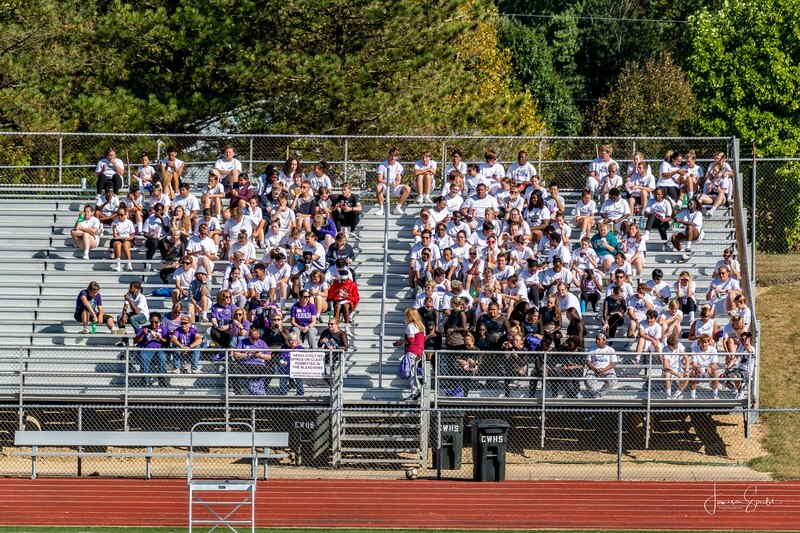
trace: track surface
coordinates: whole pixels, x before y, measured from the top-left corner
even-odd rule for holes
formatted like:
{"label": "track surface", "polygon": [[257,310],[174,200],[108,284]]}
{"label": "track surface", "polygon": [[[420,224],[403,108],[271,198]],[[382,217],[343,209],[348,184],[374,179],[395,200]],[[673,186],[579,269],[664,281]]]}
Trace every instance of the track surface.
{"label": "track surface", "polygon": [[[484,528],[712,529],[766,530],[797,529],[800,522],[800,482],[737,483],[675,482],[554,482],[510,481],[499,483],[478,483],[469,481],[403,480],[276,480],[260,483],[257,490],[256,523],[263,527]],[[4,479],[0,484],[0,525],[80,525],[173,526],[188,524],[188,496],[185,480],[149,480],[96,478],[44,479]]]}

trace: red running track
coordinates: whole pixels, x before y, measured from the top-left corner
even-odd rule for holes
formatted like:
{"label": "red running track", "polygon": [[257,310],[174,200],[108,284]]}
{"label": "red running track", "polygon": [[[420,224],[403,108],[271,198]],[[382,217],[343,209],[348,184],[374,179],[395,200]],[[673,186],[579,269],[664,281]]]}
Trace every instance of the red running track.
{"label": "red running track", "polygon": [[[636,482],[508,481],[499,483],[423,480],[276,480],[260,483],[257,492],[257,525],[263,527],[301,527],[450,528],[489,529],[510,528],[709,529],[768,530],[797,529],[800,522],[800,482],[734,483],[686,482]],[[0,485],[0,525],[42,525],[173,526],[188,524],[188,497],[185,480],[146,480],[98,478],[40,479],[4,479]]]}

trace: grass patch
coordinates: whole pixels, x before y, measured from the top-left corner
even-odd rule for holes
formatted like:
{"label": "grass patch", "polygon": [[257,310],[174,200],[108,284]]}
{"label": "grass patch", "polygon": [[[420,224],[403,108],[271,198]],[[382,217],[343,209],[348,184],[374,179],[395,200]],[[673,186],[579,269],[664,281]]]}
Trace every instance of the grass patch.
{"label": "grass patch", "polygon": [[[766,286],[773,282],[783,281],[770,287],[760,290],[757,300],[757,315],[762,324],[760,373],[760,406],[766,408],[800,408],[800,399],[796,393],[800,379],[800,355],[797,351],[800,341],[800,255],[762,255],[758,255],[757,274],[759,285]],[[769,472],[777,479],[800,479],[800,413],[765,413],[761,419],[768,429],[763,444],[769,455],[753,460],[750,465],[757,470]],[[761,283],[762,276],[767,276],[768,283]],[[786,283],[789,278],[792,282]]]}
{"label": "grass patch", "polygon": [[[772,254],[756,253],[756,283],[758,287],[771,287],[786,284],[795,284],[800,283],[800,254]],[[759,306],[760,310],[764,308]]]}

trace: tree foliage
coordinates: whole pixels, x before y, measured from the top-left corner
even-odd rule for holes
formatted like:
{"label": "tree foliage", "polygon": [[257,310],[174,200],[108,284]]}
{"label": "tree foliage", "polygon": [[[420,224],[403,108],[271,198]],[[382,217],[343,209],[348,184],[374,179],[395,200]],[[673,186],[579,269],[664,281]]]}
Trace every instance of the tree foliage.
{"label": "tree foliage", "polygon": [[534,103],[525,90],[512,87],[509,55],[498,48],[496,8],[490,0],[184,0],[88,0],[81,2],[57,2],[53,0],[20,0],[0,7],[0,126],[6,129],[57,129],[87,131],[198,131],[210,125],[229,131],[320,133],[388,133],[442,134],[472,132],[499,134],[535,134],[545,130]]}
{"label": "tree foliage", "polygon": [[612,86],[608,94],[601,98],[589,114],[589,126],[593,135],[602,136],[678,136],[686,133],[688,122],[693,116],[694,100],[690,85],[685,75],[669,54],[663,54],[658,57],[648,59],[641,65],[636,62],[628,63],[623,69],[616,84]]}
{"label": "tree foliage", "polygon": [[537,102],[540,114],[548,125],[548,130],[557,135],[575,135],[580,131],[581,116],[566,82],[556,70],[552,49],[548,46],[543,34],[515,19],[503,18],[499,22],[498,31],[502,45],[509,50],[512,68],[512,76],[515,83],[529,91],[533,100]]}
{"label": "tree foliage", "polygon": [[691,51],[689,76],[698,101],[699,126],[703,132],[716,135],[737,135],[747,142],[755,142],[761,153],[771,155],[797,155],[800,150],[800,21],[800,0],[731,0],[716,12],[704,12],[691,19],[690,47]]}

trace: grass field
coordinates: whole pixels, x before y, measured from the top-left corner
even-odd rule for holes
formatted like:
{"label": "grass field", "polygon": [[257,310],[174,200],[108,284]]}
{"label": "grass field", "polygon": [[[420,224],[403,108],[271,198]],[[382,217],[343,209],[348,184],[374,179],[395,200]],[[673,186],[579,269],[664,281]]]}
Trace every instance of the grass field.
{"label": "grass field", "polygon": [[[796,394],[800,376],[800,354],[798,350],[800,341],[800,255],[774,255],[758,254],[756,265],[756,273],[758,289],[757,302],[757,316],[762,326],[761,349],[761,382],[760,387],[761,407],[766,408],[800,407],[800,397]],[[754,469],[771,472],[776,479],[800,479],[800,413],[767,413],[762,419],[769,429],[763,445],[771,454],[751,462]]]}

